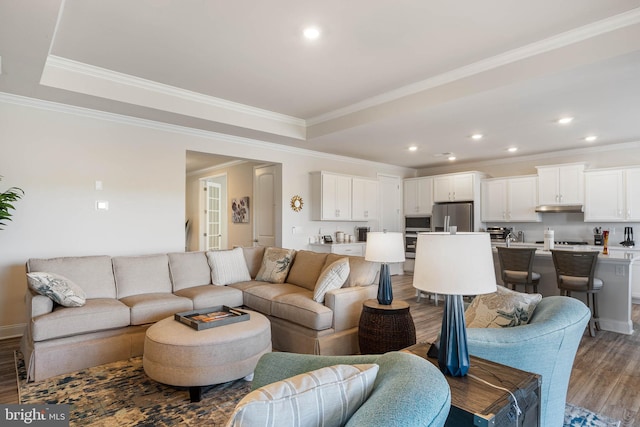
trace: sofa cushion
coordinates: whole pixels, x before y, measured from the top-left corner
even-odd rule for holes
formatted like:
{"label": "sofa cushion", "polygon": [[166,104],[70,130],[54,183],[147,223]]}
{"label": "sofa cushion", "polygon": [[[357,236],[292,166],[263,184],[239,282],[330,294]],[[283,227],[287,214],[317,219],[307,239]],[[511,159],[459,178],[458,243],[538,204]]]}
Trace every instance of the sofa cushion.
{"label": "sofa cushion", "polygon": [[313,300],[320,303],[324,302],[325,295],[328,291],[341,288],[346,281],[350,273],[349,260],[346,258],[340,258],[339,260],[335,261],[322,271],[315,285],[313,297]]}
{"label": "sofa cushion", "polygon": [[29,259],[27,263],[27,272],[46,272],[58,274],[67,278],[72,281],[85,291],[86,299],[103,298],[116,298],[116,287],[114,277],[111,257],[107,256],[85,256],[81,257],[65,257],[45,259]]}
{"label": "sofa cushion", "polygon": [[175,292],[176,295],[190,299],[193,303],[193,309],[207,308],[220,305],[225,305],[231,307],[237,307],[243,305],[243,294],[241,290],[228,286],[202,285],[204,286],[191,287]]}
{"label": "sofa cushion", "polygon": [[41,341],[63,337],[76,335],[129,326],[130,322],[130,312],[128,307],[118,300],[109,298],[105,299],[88,299],[83,307],[70,307],[56,306],[52,312],[31,319],[32,336],[34,341]]}
{"label": "sofa cushion", "polygon": [[333,319],[333,311],[324,305],[313,300],[313,292],[301,289],[301,292],[290,293],[274,296],[271,305],[271,315],[306,327],[315,330],[324,330],[332,327]]}
{"label": "sofa cushion", "polygon": [[222,286],[239,282],[250,281],[251,277],[248,269],[242,248],[239,247],[231,250],[219,250],[207,252],[207,256],[211,271],[211,280],[214,285]]}
{"label": "sofa cushion", "polygon": [[[350,273],[344,287],[361,286],[367,286],[376,283],[376,279],[379,269],[379,264],[365,260],[364,257],[356,256],[348,256],[350,268]],[[344,257],[344,255],[333,254],[329,254],[325,262],[323,269],[340,258]]]}
{"label": "sofa cushion", "polygon": [[172,286],[169,271],[168,257],[165,253],[156,255],[119,257],[112,258],[118,298],[119,299],[134,295],[165,292],[172,293]]}
{"label": "sofa cushion", "polygon": [[193,304],[190,299],[182,297],[169,293],[145,293],[147,294],[132,295],[119,300],[130,308],[130,321],[131,325],[141,325],[155,322],[172,315],[178,312],[193,310]]}
{"label": "sofa cushion", "polygon": [[537,305],[542,299],[542,294],[529,294],[513,291],[498,284],[496,292],[488,294],[480,295],[476,296],[465,312],[466,324],[468,328],[498,328],[524,325],[528,323]]}
{"label": "sofa cushion", "polygon": [[183,252],[179,253],[168,253],[168,259],[173,292],[192,287],[211,284],[211,272],[205,252]]}
{"label": "sofa cushion", "polygon": [[265,246],[256,246],[252,247],[244,247],[242,248],[250,275],[252,279],[256,277],[260,269],[264,255],[265,250]]}
{"label": "sofa cushion", "polygon": [[372,391],[379,367],[376,363],[375,364],[337,365],[322,368],[267,385],[251,392],[239,402],[227,423],[227,427],[280,425],[301,426],[343,426],[367,399]]}
{"label": "sofa cushion", "polygon": [[286,279],[295,255],[295,250],[282,248],[269,247],[265,251],[260,269],[255,279],[259,281],[264,281],[272,283],[284,283]]}
{"label": "sofa cushion", "polygon": [[86,294],[80,287],[70,280],[63,276],[53,273],[37,272],[27,273],[27,280],[29,288],[41,295],[47,296],[53,301],[65,307],[79,307],[85,304],[86,300]]}
{"label": "sofa cushion", "polygon": [[313,291],[316,285],[318,278],[323,270],[324,265],[328,254],[302,250],[296,252],[294,261],[290,269],[289,274],[286,280],[289,283],[294,284]]}
{"label": "sofa cushion", "polygon": [[300,292],[305,290],[297,286],[287,283],[279,284],[265,283],[263,281],[261,286],[252,286],[244,290],[244,305],[259,312],[270,316],[272,312],[272,301],[277,297],[286,294]]}

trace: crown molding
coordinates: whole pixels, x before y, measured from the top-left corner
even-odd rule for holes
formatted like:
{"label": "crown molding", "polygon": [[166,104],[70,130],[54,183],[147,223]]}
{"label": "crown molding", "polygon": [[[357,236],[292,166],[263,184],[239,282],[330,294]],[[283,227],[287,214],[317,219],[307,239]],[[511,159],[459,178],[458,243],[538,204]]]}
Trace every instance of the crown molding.
{"label": "crown molding", "polygon": [[[4,103],[62,113],[100,120],[109,121],[132,126],[141,127],[184,135],[193,136],[216,141],[245,146],[249,149],[254,148],[266,149],[332,161],[339,161],[353,164],[369,166],[373,168],[393,168],[411,171],[416,169],[401,166],[327,153],[296,147],[204,130],[139,118],[81,107],[50,101],[42,100],[4,92],[0,92],[0,103]],[[212,154],[226,154],[212,152]],[[247,149],[247,153],[252,152]]]}
{"label": "crown molding", "polygon": [[206,174],[220,170],[238,166],[242,164],[249,163],[249,160],[243,160],[239,159],[237,160],[233,160],[212,166],[210,166],[189,172],[185,175],[189,177],[196,176],[203,174]]}
{"label": "crown molding", "polygon": [[227,100],[164,84],[99,67],[53,55],[48,55],[44,68],[52,67],[76,74],[84,75],[122,85],[162,94],[166,96],[174,97],[197,103],[273,121],[294,126],[306,127],[306,121],[299,118]]}
{"label": "crown molding", "polygon": [[490,70],[567,46],[616,30],[640,23],[640,7],[626,12],[552,36],[547,38],[494,56],[456,69],[364,100],[336,110],[307,119],[307,126],[312,126],[342,117],[363,110],[396,100]]}

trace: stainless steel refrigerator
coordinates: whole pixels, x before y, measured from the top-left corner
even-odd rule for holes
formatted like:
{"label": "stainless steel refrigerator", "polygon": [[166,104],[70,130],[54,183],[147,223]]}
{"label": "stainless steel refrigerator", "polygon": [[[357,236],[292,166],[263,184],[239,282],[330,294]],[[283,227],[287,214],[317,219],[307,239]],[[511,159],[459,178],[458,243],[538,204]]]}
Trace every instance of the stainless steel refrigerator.
{"label": "stainless steel refrigerator", "polygon": [[474,221],[473,212],[473,202],[455,202],[453,203],[438,203],[434,204],[432,214],[432,230],[437,232],[448,231],[450,226],[457,226],[457,231],[462,232],[469,232],[473,231],[473,225]]}

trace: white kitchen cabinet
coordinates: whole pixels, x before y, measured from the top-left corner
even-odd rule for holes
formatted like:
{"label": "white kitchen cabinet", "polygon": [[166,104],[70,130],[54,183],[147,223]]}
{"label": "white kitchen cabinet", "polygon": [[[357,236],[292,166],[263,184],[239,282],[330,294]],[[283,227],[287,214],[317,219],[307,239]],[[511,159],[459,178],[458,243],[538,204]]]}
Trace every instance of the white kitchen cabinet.
{"label": "white kitchen cabinet", "polygon": [[326,172],[311,172],[312,198],[312,220],[321,220],[348,221],[352,219],[352,176],[337,174]]}
{"label": "white kitchen cabinet", "polygon": [[472,201],[474,200],[474,181],[475,177],[473,173],[464,173],[460,174],[455,174],[435,176],[433,179],[434,202]]}
{"label": "white kitchen cabinet", "polygon": [[432,214],[433,198],[433,178],[429,177],[422,177],[418,178],[404,179],[404,190],[403,194],[404,206],[404,215],[427,214]]}
{"label": "white kitchen cabinet", "polygon": [[537,167],[538,175],[538,201],[540,205],[582,205],[584,202],[584,164],[572,164],[569,165],[541,166]]}
{"label": "white kitchen cabinet", "polygon": [[483,222],[536,222],[540,221],[540,215],[535,210],[537,203],[537,176],[525,176],[500,179],[491,179],[483,180],[481,188],[482,200],[481,214]]}
{"label": "white kitchen cabinet", "polygon": [[354,177],[352,179],[352,220],[363,221],[376,220],[378,216],[379,190],[379,184],[377,180]]}
{"label": "white kitchen cabinet", "polygon": [[640,168],[632,168],[628,169],[613,169],[589,171],[585,172],[585,222],[596,222],[600,221],[619,222],[629,221],[634,222],[640,221]]}

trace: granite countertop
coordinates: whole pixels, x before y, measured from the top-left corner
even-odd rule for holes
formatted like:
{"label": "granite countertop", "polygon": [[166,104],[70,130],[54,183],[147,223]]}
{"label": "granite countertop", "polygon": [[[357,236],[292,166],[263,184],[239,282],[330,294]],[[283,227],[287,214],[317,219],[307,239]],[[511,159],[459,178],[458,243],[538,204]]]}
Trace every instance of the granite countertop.
{"label": "granite countertop", "polygon": [[[626,260],[631,261],[640,260],[640,247],[636,247],[630,248],[617,245],[615,246],[608,246],[609,254],[605,255],[601,254],[599,258],[603,260]],[[554,249],[564,250],[585,251],[598,251],[602,252],[604,246],[584,245],[555,245]],[[544,246],[545,245],[531,242],[513,242],[510,247],[521,247],[536,248],[536,255],[551,256],[551,252],[543,250]],[[491,242],[494,248],[499,246],[506,247],[506,244],[501,242]]]}

